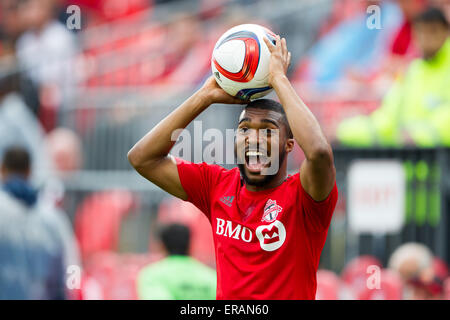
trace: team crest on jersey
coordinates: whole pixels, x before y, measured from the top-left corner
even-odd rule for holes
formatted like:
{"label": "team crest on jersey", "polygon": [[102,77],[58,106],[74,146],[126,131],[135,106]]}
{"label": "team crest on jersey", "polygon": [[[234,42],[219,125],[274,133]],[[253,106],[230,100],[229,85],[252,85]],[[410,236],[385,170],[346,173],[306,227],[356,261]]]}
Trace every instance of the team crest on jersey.
{"label": "team crest on jersey", "polygon": [[278,205],[277,206],[276,200],[273,200],[269,199],[266,203],[263,214],[262,219],[262,221],[271,222],[275,221],[278,216],[278,214],[282,211],[282,207]]}
{"label": "team crest on jersey", "polygon": [[281,221],[276,220],[272,223],[268,225],[260,225],[256,230],[256,235],[260,243],[261,248],[265,251],[274,251],[278,249],[282,246],[286,239],[286,229]]}

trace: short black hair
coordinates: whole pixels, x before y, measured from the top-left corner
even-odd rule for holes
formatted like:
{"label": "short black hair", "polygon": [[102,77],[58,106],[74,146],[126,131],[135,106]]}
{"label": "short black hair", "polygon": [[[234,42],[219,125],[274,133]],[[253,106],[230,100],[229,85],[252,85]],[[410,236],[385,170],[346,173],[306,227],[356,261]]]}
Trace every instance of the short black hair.
{"label": "short black hair", "polygon": [[447,28],[449,28],[449,22],[441,9],[434,7],[429,7],[415,17],[413,21],[414,24],[421,23],[433,23],[435,22],[440,23]]}
{"label": "short black hair", "polygon": [[180,224],[170,224],[170,225],[161,226],[159,234],[161,240],[164,246],[170,255],[188,255],[189,251],[190,241],[190,229],[186,225]]}
{"label": "short black hair", "polygon": [[274,100],[270,99],[256,99],[247,104],[244,108],[244,110],[246,110],[250,108],[261,109],[274,111],[280,113],[282,116],[282,121],[285,126],[288,138],[293,138],[293,135],[287,119],[287,117],[283,107],[280,103]]}
{"label": "short black hair", "polygon": [[26,174],[29,172],[31,165],[31,158],[30,154],[27,149],[21,146],[11,146],[6,149],[3,157],[2,164],[4,168],[11,172],[19,174]]}
{"label": "short black hair", "polygon": [[19,71],[16,70],[11,68],[5,71],[2,67],[0,70],[0,95],[5,95],[11,92],[15,92],[20,90],[21,79],[21,75]]}

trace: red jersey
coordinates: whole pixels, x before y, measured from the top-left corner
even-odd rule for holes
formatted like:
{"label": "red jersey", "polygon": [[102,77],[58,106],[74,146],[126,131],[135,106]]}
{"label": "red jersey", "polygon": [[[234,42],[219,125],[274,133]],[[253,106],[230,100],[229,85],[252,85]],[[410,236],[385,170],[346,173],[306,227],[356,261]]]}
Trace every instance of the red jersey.
{"label": "red jersey", "polygon": [[301,186],[299,173],[290,176],[278,187],[258,192],[249,191],[243,182],[238,168],[227,170],[220,166],[203,163],[197,164],[177,159],[177,167],[181,183],[188,196],[188,200],[200,209],[211,221],[215,247],[217,274],[217,299],[315,299],[316,287],[316,273],[332,216],[337,201],[338,193],[336,184],[326,200],[319,202],[312,199]]}

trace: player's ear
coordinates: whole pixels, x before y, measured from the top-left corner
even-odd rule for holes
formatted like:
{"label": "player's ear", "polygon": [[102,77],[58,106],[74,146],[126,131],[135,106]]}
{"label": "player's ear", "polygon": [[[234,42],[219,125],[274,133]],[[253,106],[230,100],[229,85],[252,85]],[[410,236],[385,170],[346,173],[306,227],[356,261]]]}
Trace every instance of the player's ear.
{"label": "player's ear", "polygon": [[286,142],[286,144],[285,149],[287,153],[291,152],[294,148],[295,142],[293,138],[288,138]]}

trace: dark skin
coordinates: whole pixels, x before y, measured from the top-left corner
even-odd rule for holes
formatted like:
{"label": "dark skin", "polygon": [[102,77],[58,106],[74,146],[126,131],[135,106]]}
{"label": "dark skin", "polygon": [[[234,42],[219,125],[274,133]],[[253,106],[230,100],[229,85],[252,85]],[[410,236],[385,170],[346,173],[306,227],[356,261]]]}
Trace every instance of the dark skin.
{"label": "dark skin", "polygon": [[[238,157],[244,158],[245,151],[250,145],[255,146],[263,145],[267,147],[267,154],[271,155],[273,149],[278,149],[279,159],[283,158],[283,160],[279,165],[279,169],[275,176],[262,186],[258,182],[264,181],[265,175],[260,172],[253,172],[249,170],[248,166],[244,163],[242,174],[247,177],[247,182],[246,186],[249,191],[259,191],[274,188],[280,185],[287,178],[287,156],[282,157],[282,154],[286,155],[294,149],[294,139],[287,137],[287,129],[282,120],[282,115],[276,111],[252,108],[243,111],[239,119],[239,123],[235,143],[236,150],[239,154]],[[268,130],[269,134],[263,135],[260,130]]]}
{"label": "dark skin", "polygon": [[[316,201],[323,201],[331,191],[335,183],[335,171],[332,150],[314,116],[297,94],[287,78],[286,74],[292,55],[287,51],[286,40],[278,36],[274,46],[266,37],[264,40],[271,53],[268,82],[274,89],[284,109],[295,140],[303,150],[306,158],[301,165],[300,172],[301,183],[305,191]],[[181,184],[175,159],[169,153],[174,144],[172,133],[179,128],[184,128],[212,103],[243,104],[244,102],[227,94],[216,82],[214,78],[210,77],[201,88],[142,138],[128,153],[128,158],[131,164],[141,175],[167,192],[183,200],[187,200],[187,195]],[[269,126],[268,122],[263,120],[274,120],[276,124],[276,115],[265,112],[259,112],[248,111],[249,119],[247,124],[256,127]],[[286,176],[286,160],[284,160],[276,177],[272,182],[257,189],[269,189],[282,183]],[[292,150],[293,144],[291,140],[282,138],[280,129],[280,143],[278,147],[287,152]],[[272,139],[270,148],[274,148],[277,144]],[[253,175],[251,179],[264,179],[257,175]],[[242,140],[240,136],[237,145],[242,146]],[[247,183],[247,188],[252,189],[252,185]]]}
{"label": "dark skin", "polygon": [[441,48],[449,36],[450,35],[449,30],[445,25],[439,22],[433,22],[427,23],[423,22],[419,22],[414,24],[414,36],[417,43],[422,53],[423,59],[432,59]]}

